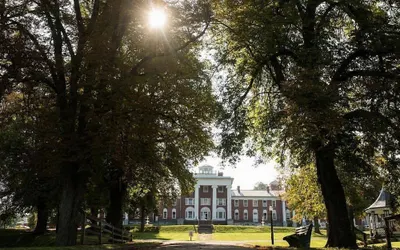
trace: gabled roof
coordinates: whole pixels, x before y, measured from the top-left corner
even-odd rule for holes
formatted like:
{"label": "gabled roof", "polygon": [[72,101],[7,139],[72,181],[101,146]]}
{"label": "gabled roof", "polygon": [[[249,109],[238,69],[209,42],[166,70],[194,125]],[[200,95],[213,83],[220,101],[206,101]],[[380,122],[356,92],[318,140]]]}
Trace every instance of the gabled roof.
{"label": "gabled roof", "polygon": [[271,197],[276,196],[265,190],[240,190],[240,194],[237,190],[232,190],[232,197]]}
{"label": "gabled roof", "polygon": [[371,210],[379,208],[390,208],[390,201],[391,197],[390,193],[387,192],[382,188],[378,197],[374,203],[369,206],[369,207],[364,210],[366,211]]}

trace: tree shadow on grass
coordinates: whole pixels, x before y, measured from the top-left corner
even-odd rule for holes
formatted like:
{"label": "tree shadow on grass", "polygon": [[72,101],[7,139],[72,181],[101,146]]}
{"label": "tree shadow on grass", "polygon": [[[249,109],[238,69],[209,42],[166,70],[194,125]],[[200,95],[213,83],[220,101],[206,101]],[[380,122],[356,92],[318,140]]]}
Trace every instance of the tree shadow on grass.
{"label": "tree shadow on grass", "polygon": [[157,232],[137,232],[133,234],[133,240],[137,239],[146,240],[174,240],[171,238],[161,237],[157,236],[160,234]]}

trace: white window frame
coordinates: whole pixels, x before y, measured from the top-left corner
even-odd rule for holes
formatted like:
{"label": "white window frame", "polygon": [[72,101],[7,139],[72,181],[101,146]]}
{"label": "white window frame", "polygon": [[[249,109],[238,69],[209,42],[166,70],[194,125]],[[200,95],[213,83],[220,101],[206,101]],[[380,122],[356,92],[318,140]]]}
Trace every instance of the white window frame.
{"label": "white window frame", "polygon": [[167,219],[168,217],[168,212],[167,208],[164,208],[163,211],[163,219]]}
{"label": "white window frame", "polygon": [[224,191],[224,186],[218,186],[218,191],[216,192],[220,193],[223,193]]}
{"label": "white window frame", "polygon": [[216,219],[219,220],[225,220],[226,218],[226,210],[224,208],[220,207],[218,207],[216,211]]}
{"label": "white window frame", "polygon": [[248,220],[248,211],[246,208],[243,212],[243,220]]}
{"label": "white window frame", "polygon": [[272,213],[272,218],[274,221],[277,220],[277,214],[276,210],[273,210]]}
{"label": "white window frame", "polygon": [[172,201],[172,206],[176,206],[177,202],[177,200],[173,200],[175,201]]}
{"label": "white window frame", "polygon": [[[195,218],[195,209],[192,207],[188,207],[187,209],[186,207],[185,214],[185,219],[188,220],[194,220]],[[189,213],[190,211],[192,216],[193,217],[188,217]]]}
{"label": "white window frame", "polygon": [[208,193],[209,189],[209,187],[207,186],[203,186],[203,193]]}
{"label": "white window frame", "polygon": [[248,207],[248,200],[246,199],[247,200],[243,200],[243,205],[244,207]]}
{"label": "white window frame", "polygon": [[234,202],[234,207],[239,207],[239,200],[235,199]]}
{"label": "white window frame", "polygon": [[262,203],[263,203],[263,207],[267,207],[268,205],[268,201],[267,200],[263,200]]}
{"label": "white window frame", "polygon": [[291,219],[291,212],[288,208],[286,211],[286,219]]}
{"label": "white window frame", "polygon": [[258,207],[258,201],[259,200],[255,199],[253,201],[253,207]]}
{"label": "white window frame", "polygon": [[185,198],[185,205],[195,205],[195,199],[193,198]]}
{"label": "white window frame", "polygon": [[174,209],[176,208],[172,209],[172,219],[176,219],[176,209]]}
{"label": "white window frame", "polygon": [[238,209],[237,208],[234,212],[234,220],[239,220],[240,218],[240,214]]}
{"label": "white window frame", "polygon": [[211,199],[209,198],[201,198],[200,201],[200,205],[210,205],[211,203]]}
{"label": "white window frame", "polygon": [[272,200],[272,207],[275,208],[276,206],[276,200]]}
{"label": "white window frame", "polygon": [[[263,215],[264,221],[267,220],[268,220],[268,211],[267,210],[263,210]],[[264,215],[265,215],[265,216],[264,217]]]}
{"label": "white window frame", "polygon": [[[258,209],[253,209],[253,222],[259,222],[259,220]],[[254,219],[257,218],[257,220]],[[258,216],[255,216],[256,215]]]}
{"label": "white window frame", "polygon": [[220,206],[226,206],[226,199],[224,198],[218,198],[217,201],[217,205]]}

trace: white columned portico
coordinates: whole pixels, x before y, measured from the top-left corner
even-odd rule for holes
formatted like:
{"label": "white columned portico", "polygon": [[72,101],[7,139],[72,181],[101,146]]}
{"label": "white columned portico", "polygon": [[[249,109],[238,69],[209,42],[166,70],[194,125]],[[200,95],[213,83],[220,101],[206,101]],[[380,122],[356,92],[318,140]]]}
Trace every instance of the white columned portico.
{"label": "white columned portico", "polygon": [[217,202],[217,190],[218,186],[216,185],[212,185],[213,196],[212,197],[212,220],[215,220],[216,218]]}
{"label": "white columned portico", "polygon": [[228,185],[226,186],[227,190],[227,220],[231,220],[232,218],[231,205],[232,207],[231,196],[231,187],[232,189],[231,185]]}
{"label": "white columned portico", "polygon": [[284,227],[288,226],[287,225],[286,210],[286,204],[284,203],[286,203],[283,199],[282,201],[282,218],[283,222],[282,222]]}
{"label": "white columned portico", "polygon": [[195,185],[195,199],[194,203],[195,211],[195,219],[200,219],[199,214],[199,191],[200,185]]}

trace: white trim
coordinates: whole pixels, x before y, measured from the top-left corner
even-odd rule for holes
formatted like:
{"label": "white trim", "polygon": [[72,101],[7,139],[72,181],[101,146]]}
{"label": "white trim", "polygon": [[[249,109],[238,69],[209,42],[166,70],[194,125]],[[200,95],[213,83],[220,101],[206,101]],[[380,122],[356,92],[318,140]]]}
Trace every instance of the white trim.
{"label": "white trim", "polygon": [[172,214],[171,212],[172,215],[172,219],[176,219],[176,210],[174,207],[172,210]]}
{"label": "white trim", "polygon": [[249,216],[248,218],[248,211],[249,210],[245,209],[243,211],[243,220],[248,220]]}
{"label": "white trim", "polygon": [[[226,220],[226,210],[222,207],[218,207],[216,211],[216,220]],[[223,218],[219,217],[220,213],[220,212],[222,212],[224,216],[221,217]]]}
{"label": "white trim", "polygon": [[[185,219],[188,220],[195,220],[196,216],[195,218],[195,208],[191,207],[187,207],[185,210]],[[192,217],[188,217],[188,212],[192,212]]]}
{"label": "white trim", "polygon": [[164,208],[163,211],[163,219],[167,219],[168,217],[168,212],[167,208]]}
{"label": "white trim", "polygon": [[202,207],[200,211],[200,219],[203,220],[210,220],[211,218],[211,211],[209,207]]}
{"label": "white trim", "polygon": [[234,220],[240,220],[240,214],[238,209],[235,209],[234,214]]}
{"label": "white trim", "polygon": [[[253,209],[253,222],[259,222],[258,209]],[[254,219],[257,218],[257,220]]]}

